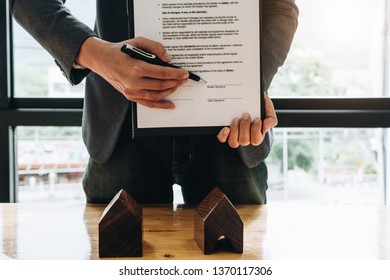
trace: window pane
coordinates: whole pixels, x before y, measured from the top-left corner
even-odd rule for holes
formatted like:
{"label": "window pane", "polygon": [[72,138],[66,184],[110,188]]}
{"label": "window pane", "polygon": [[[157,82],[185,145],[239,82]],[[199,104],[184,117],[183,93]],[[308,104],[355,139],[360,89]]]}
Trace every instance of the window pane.
{"label": "window pane", "polygon": [[17,135],[17,146],[18,176],[19,180],[17,192],[19,202],[34,201],[72,201],[77,200],[85,201],[85,196],[81,184],[87,162],[89,157],[81,138],[81,127],[18,127],[16,131]]}
{"label": "window pane", "polygon": [[[290,129],[276,128],[273,148],[267,162],[269,173],[269,184],[268,197],[270,202],[283,201],[294,201],[327,204],[361,204],[382,205],[384,200],[384,161],[383,144],[386,139],[388,131],[383,129]],[[85,201],[85,196],[81,186],[81,182],[88,159],[88,154],[81,139],[81,129],[73,127],[17,127],[19,179],[18,196],[18,202],[34,201],[73,200]]]}
{"label": "window pane", "polygon": [[384,156],[384,163],[385,169],[384,173],[385,191],[384,189],[385,195],[384,193],[385,199],[385,204],[388,205],[390,204],[390,189],[389,184],[390,176],[390,151],[389,146],[390,148],[390,129],[386,129],[386,138],[384,143],[384,147],[386,150],[386,152]]}
{"label": "window pane", "polygon": [[284,65],[276,76],[270,89],[270,95],[275,96],[287,96],[291,97],[308,96],[322,97],[327,96],[356,97],[372,97],[382,96],[383,47],[385,20],[384,0],[375,1],[367,0],[331,0],[327,1],[315,0],[296,0],[297,5],[300,9],[299,26],[288,58]]}
{"label": "window pane", "polygon": [[270,155],[267,161],[269,172],[269,188],[268,195],[270,201],[278,201],[282,200],[312,202],[326,204],[369,204],[382,205],[384,200],[384,160],[383,143],[385,143],[387,130],[383,129],[287,129],[277,128],[275,132],[275,141]]}
{"label": "window pane", "polygon": [[[383,96],[382,87],[383,51],[384,17],[384,0],[377,1],[363,0],[328,1],[312,0],[297,0],[296,2],[300,9],[299,25],[289,57],[273,81],[270,90],[271,96],[329,96],[366,97]],[[23,30],[14,23],[15,96],[20,97],[66,97],[83,96],[79,89],[71,89],[50,56]],[[74,0],[67,0],[66,4],[75,16],[92,27],[95,14],[95,1],[91,0],[80,1]],[[53,82],[58,80],[67,86],[54,90]]]}
{"label": "window pane", "polygon": [[[15,97],[83,97],[84,80],[80,85],[73,88],[63,76],[54,62],[54,59],[23,29],[14,21],[13,28],[13,40],[14,48],[13,52],[14,58],[14,71]],[[79,1],[77,0],[67,0],[66,5],[78,19],[89,25],[92,29],[94,23],[95,11],[95,0],[89,0]]]}

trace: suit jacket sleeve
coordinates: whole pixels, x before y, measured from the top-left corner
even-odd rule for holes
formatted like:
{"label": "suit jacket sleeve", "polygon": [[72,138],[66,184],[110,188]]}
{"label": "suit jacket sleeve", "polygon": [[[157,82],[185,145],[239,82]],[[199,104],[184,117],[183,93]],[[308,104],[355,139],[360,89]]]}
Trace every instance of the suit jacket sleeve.
{"label": "suit jacket sleeve", "polygon": [[60,68],[62,72],[71,84],[77,84],[90,72],[87,70],[77,70],[73,68],[73,64],[81,46],[86,39],[91,36],[96,36],[94,31],[71,15],[70,11],[63,5],[66,0],[10,0],[10,9],[16,21],[39,43],[51,54],[57,64]]}
{"label": "suit jacket sleeve", "polygon": [[[294,0],[262,0],[262,33],[261,38],[262,42],[261,55],[263,75],[263,89],[267,91],[275,74],[277,73],[278,69],[284,62],[290,49],[291,44],[298,24],[298,10]],[[253,146],[239,147],[238,151],[243,161],[250,168],[255,167],[263,161],[268,156],[272,146],[273,140],[272,130],[266,134],[263,143],[259,146]]]}
{"label": "suit jacket sleeve", "polygon": [[298,23],[298,9],[295,4],[295,0],[263,0],[262,10],[263,8],[262,39],[262,50],[263,76],[264,90],[267,91],[275,74],[277,73],[279,67],[283,65],[289,51]]}

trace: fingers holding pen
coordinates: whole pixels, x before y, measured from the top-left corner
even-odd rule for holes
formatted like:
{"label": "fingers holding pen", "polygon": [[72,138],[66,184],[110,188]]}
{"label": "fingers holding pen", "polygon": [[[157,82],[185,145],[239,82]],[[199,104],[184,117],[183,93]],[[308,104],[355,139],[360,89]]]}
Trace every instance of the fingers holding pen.
{"label": "fingers holding pen", "polygon": [[136,38],[116,43],[109,42],[93,36],[87,39],[82,46],[76,58],[77,63],[89,69],[104,79],[110,84],[128,100],[133,101],[152,108],[174,108],[174,103],[164,100],[187,81],[189,74],[186,70],[160,66],[151,64],[141,60],[129,56],[121,51],[124,44],[129,44],[156,54],[163,61],[168,62],[170,58],[166,50],[162,44],[145,38]]}
{"label": "fingers holding pen", "polygon": [[155,108],[174,108],[173,102],[162,101],[181,86],[188,82],[188,72],[182,69],[178,69],[149,64],[142,61],[137,60],[132,62],[132,66],[127,69],[126,78],[122,92],[128,100],[134,101],[148,107]]}
{"label": "fingers holding pen", "polygon": [[[135,41],[132,43],[130,42],[122,45],[121,52],[125,54],[130,59],[127,61],[134,63],[133,71],[136,76],[138,71],[147,70],[147,75],[143,76],[156,79],[169,80],[180,80],[189,78],[189,73],[185,70],[173,65],[168,63],[171,59],[163,45],[160,43],[149,40],[141,37],[133,40]],[[135,61],[138,60],[138,63]]]}
{"label": "fingers holding pen", "polygon": [[154,54],[162,60],[166,62],[168,62],[172,59],[165,48],[164,45],[159,42],[154,41],[147,38],[141,37],[137,37],[129,41],[132,45],[138,48]]}
{"label": "fingers holding pen", "polygon": [[139,64],[143,65],[141,69],[135,69],[142,71],[144,75],[142,76],[154,79],[165,80],[176,80],[180,81],[183,80],[188,79],[189,75],[188,71],[185,70],[181,68],[175,68],[157,65],[152,64],[142,61],[139,61]]}
{"label": "fingers holding pen", "polygon": [[[126,75],[132,80],[140,82],[140,86],[149,86],[149,89],[160,88],[165,88],[175,83],[179,85],[189,78],[189,73],[185,70],[181,68],[175,68],[167,67],[156,65],[137,59],[126,56],[124,61],[127,61],[126,68]],[[164,84],[165,82],[169,82],[168,84]]]}

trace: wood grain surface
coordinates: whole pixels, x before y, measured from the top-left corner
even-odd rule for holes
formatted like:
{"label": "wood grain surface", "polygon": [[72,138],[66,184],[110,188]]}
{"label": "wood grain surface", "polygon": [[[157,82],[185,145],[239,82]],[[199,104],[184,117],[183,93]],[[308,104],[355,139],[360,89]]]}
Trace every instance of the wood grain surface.
{"label": "wood grain surface", "polygon": [[[390,259],[390,206],[341,206],[283,203],[270,203],[266,206],[240,205],[235,206],[244,223],[244,249],[242,254],[226,251],[218,251],[212,254],[206,255],[200,250],[193,237],[195,208],[179,208],[174,212],[172,205],[147,206],[143,204],[143,257],[131,259],[186,260],[202,259],[207,260],[244,260],[275,259],[284,260],[289,259],[304,260],[308,259],[333,260],[357,259],[361,260]],[[56,260],[71,259],[81,260],[86,259],[99,259],[98,248],[98,224],[106,205],[90,205],[82,203],[36,203],[0,204],[0,253],[14,259],[41,260],[52,259]]]}

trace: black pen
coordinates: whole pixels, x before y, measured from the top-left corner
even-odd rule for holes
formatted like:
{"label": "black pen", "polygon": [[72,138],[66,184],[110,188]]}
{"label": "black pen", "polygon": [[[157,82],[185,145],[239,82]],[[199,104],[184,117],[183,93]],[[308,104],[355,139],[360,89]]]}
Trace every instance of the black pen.
{"label": "black pen", "polygon": [[[142,60],[148,63],[157,65],[170,67],[173,68],[182,68],[180,67],[163,61],[158,58],[155,54],[149,53],[141,49],[135,47],[129,44],[124,44],[121,49],[122,52],[125,53],[134,58]],[[189,75],[189,79],[199,82],[205,83],[207,82],[197,75],[189,71],[188,70]]]}

